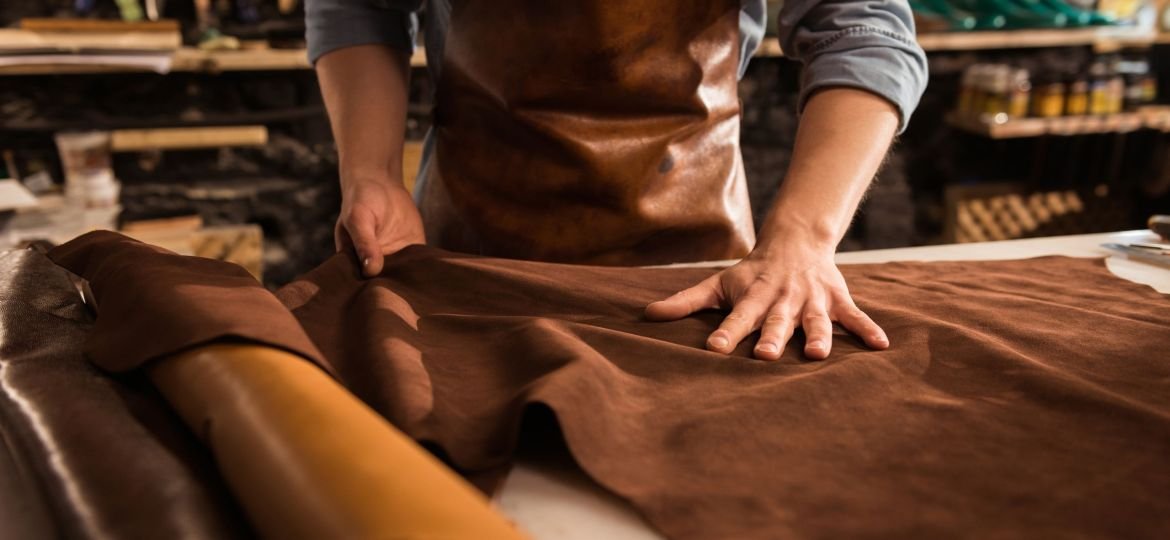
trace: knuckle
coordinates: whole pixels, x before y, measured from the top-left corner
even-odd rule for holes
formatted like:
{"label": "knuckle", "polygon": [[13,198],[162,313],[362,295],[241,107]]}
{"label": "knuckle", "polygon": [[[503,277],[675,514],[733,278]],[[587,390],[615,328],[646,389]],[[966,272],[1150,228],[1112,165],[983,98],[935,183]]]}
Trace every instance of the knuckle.
{"label": "knuckle", "polygon": [[826,313],[817,311],[819,312],[806,313],[803,318],[806,323],[828,323],[830,319]]}
{"label": "knuckle", "polygon": [[764,323],[771,325],[779,325],[786,324],[792,319],[789,315],[781,313],[773,313],[768,315],[765,319]]}
{"label": "knuckle", "polygon": [[771,272],[765,271],[758,274],[755,279],[755,283],[762,285],[769,286],[775,283],[777,277]]}

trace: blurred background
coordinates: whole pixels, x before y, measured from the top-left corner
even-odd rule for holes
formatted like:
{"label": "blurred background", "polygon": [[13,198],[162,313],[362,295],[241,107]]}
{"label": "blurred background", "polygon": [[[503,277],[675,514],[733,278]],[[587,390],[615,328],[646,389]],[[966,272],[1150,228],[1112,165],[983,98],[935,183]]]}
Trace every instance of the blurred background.
{"label": "blurred background", "polygon": [[[336,153],[314,74],[306,59],[302,0],[3,0],[0,9],[0,248],[38,241],[61,242],[89,229],[110,228],[180,252],[236,261],[272,286],[283,284],[333,253],[332,229],[339,205]],[[1165,1],[1109,0],[914,0],[920,43],[929,55],[931,80],[920,107],[892,153],[840,249],[852,250],[1139,229],[1151,214],[1170,212],[1170,11]],[[742,144],[753,207],[758,224],[787,168],[795,131],[799,64],[784,57],[772,28],[739,86],[743,112]],[[413,182],[431,110],[431,89],[421,48],[414,54],[405,169],[408,184]]]}

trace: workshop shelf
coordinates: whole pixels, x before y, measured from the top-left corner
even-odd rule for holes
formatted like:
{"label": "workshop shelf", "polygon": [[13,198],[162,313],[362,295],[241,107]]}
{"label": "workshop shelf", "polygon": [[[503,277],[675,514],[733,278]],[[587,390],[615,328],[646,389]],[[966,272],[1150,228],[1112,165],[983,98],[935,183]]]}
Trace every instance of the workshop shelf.
{"label": "workshop shelf", "polygon": [[994,139],[1005,139],[1035,137],[1047,135],[1072,135],[1131,132],[1141,129],[1152,129],[1170,132],[1170,109],[1163,107],[1148,107],[1135,112],[1104,115],[1074,116],[1051,118],[1010,118],[1006,115],[982,115],[978,117],[953,113],[947,116],[947,123],[953,127],[960,130]]}
{"label": "workshop shelf", "polygon": [[[1091,46],[1100,53],[1130,47],[1147,47],[1156,43],[1170,43],[1170,37],[1147,31],[1130,28],[1101,27],[1093,28],[933,33],[918,35],[918,41],[926,52],[1080,46]],[[237,71],[296,70],[312,69],[305,49],[270,49],[264,48],[229,51],[207,51],[189,47],[183,47],[173,50],[171,72],[191,72],[212,73]],[[141,72],[146,70],[117,66],[48,64],[44,65],[10,66],[0,67],[0,75],[81,74]],[[756,53],[757,57],[784,57],[778,38],[770,37],[764,39]],[[423,47],[417,47],[410,60],[411,67],[423,67],[427,64]]]}

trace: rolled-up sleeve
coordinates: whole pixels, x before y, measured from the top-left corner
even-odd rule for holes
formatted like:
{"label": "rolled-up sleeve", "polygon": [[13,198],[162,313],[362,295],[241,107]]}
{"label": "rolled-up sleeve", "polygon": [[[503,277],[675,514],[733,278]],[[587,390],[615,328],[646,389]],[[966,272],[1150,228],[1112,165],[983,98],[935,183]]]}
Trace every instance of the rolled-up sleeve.
{"label": "rolled-up sleeve", "polygon": [[904,130],[925,89],[928,73],[926,55],[916,41],[912,12],[906,0],[787,0],[781,10],[778,22],[779,36],[784,54],[803,63],[800,104],[802,110],[809,97],[818,90],[827,87],[853,87],[869,91],[883,97],[896,106],[900,113],[900,132]]}
{"label": "rolled-up sleeve", "polygon": [[334,50],[352,46],[370,44],[384,44],[408,52],[413,52],[418,25],[416,14],[423,0],[305,0],[306,34],[309,60],[314,63],[323,55]]}

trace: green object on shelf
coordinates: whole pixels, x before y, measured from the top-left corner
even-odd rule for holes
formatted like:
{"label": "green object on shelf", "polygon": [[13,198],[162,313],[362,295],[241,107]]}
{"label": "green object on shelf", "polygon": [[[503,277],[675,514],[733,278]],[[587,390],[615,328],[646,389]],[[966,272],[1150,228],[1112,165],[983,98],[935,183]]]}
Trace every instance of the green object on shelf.
{"label": "green object on shelf", "polygon": [[1041,0],[1046,4],[1069,17],[1070,21],[1074,20],[1085,21],[1080,24],[1091,26],[1096,25],[1109,25],[1116,24],[1117,21],[1115,17],[1098,12],[1079,8],[1070,4],[1064,0]]}
{"label": "green object on shelf", "polygon": [[909,4],[914,14],[918,33],[927,32],[938,32],[954,30],[954,22],[942,14],[931,9],[919,0],[909,0]]}
{"label": "green object on shelf", "polygon": [[1044,0],[1011,0],[1022,9],[1037,16],[1039,18],[1048,21],[1052,21],[1056,27],[1070,26],[1072,22],[1068,16],[1045,4]]}
{"label": "green object on shelf", "polygon": [[921,0],[917,1],[930,11],[945,17],[951,24],[953,30],[975,30],[1003,28],[1006,22],[1005,18],[1001,16],[982,17],[960,8],[946,0]]}
{"label": "green object on shelf", "polygon": [[1095,24],[1092,12],[1074,8],[1061,0],[1040,0],[1044,5],[1055,11],[1065,15],[1068,19],[1070,26],[1089,26]]}
{"label": "green object on shelf", "polygon": [[143,19],[143,12],[138,0],[116,0],[116,3],[120,11],[121,16],[124,21],[139,21]]}
{"label": "green object on shelf", "polygon": [[1067,16],[1048,10],[1039,11],[1024,7],[1010,0],[950,0],[961,8],[974,12],[980,16],[999,15],[1006,19],[1005,29],[1048,28],[1058,28],[1066,26],[1068,21]]}

